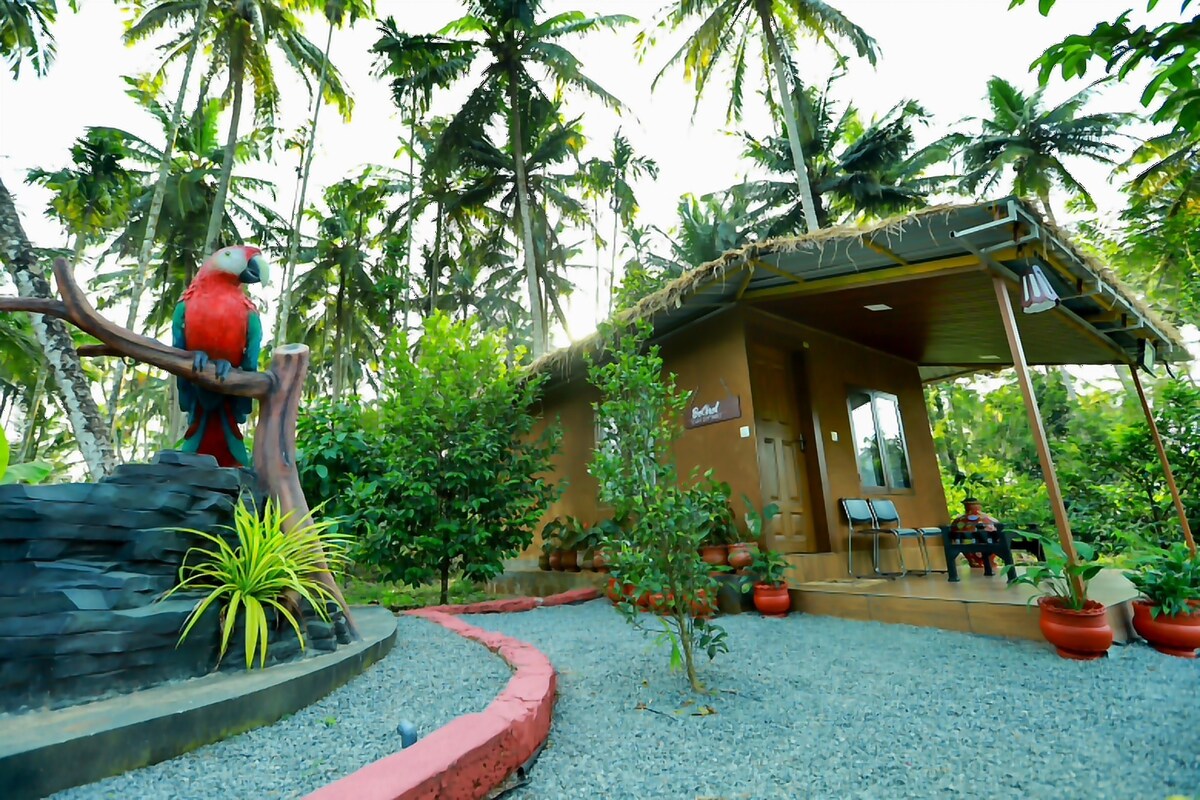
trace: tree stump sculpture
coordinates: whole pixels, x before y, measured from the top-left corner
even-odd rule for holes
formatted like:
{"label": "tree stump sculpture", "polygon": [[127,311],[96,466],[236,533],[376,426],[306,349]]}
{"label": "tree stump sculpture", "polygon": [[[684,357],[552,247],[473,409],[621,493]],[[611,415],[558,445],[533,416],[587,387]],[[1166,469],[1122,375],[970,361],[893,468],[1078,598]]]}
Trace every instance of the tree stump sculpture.
{"label": "tree stump sculpture", "polygon": [[[283,513],[288,515],[285,526],[290,530],[311,514],[299,481],[295,459],[295,442],[299,403],[309,364],[309,348],[302,344],[285,344],[275,349],[269,369],[263,373],[234,371],[223,380],[217,379],[215,365],[209,364],[200,373],[193,370],[193,353],[172,347],[113,323],[102,316],[94,309],[77,283],[67,262],[60,257],[54,261],[53,270],[61,301],[40,298],[0,297],[0,311],[23,311],[61,319],[100,340],[104,344],[77,348],[81,356],[112,356],[132,359],[157,367],[215,392],[255,398],[260,404],[253,456],[253,464],[261,490],[275,499]],[[352,634],[358,638],[358,631],[336,581],[323,561],[322,582],[327,585],[343,609]]]}

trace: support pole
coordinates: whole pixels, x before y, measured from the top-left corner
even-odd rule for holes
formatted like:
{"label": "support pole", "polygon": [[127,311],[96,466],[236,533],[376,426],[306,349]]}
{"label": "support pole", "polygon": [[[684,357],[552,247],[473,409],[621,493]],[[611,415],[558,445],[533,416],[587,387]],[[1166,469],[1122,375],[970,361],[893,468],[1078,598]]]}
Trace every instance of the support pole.
{"label": "support pole", "polygon": [[1157,425],[1135,365],[1130,364],[1129,369],[1156,447],[1182,528],[1186,542],[1193,557],[1198,553],[1195,542],[1185,510]]}
{"label": "support pole", "polygon": [[[1014,367],[1023,397],[1057,529],[1060,543],[1069,565],[1074,567],[1078,562],[1070,525],[1041,416],[1034,393],[1024,352],[1006,282],[1002,276],[993,274],[993,283]],[[1069,579],[1078,597],[1086,597],[1082,580],[1079,575],[1070,575]]]}

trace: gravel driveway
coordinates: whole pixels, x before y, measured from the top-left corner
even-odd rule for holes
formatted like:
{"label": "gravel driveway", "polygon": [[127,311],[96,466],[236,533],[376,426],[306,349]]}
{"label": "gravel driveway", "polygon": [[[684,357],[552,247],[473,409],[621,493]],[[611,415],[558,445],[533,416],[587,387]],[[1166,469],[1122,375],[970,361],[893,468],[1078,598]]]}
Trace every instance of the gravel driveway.
{"label": "gravel driveway", "polygon": [[538,609],[530,613],[466,617],[472,624],[510,634],[541,649],[560,671],[559,696],[551,735],[526,784],[509,797],[533,800],[592,798],[643,800],[871,798],[875,800],[952,797],[1161,800],[1173,795],[1200,796],[1200,663],[1163,656],[1142,645],[1113,648],[1108,659],[1092,662],[1066,662],[1043,644],[903,626],[800,615],[776,621],[751,614],[724,618],[731,652],[703,665],[702,676],[715,695],[697,698],[684,691],[686,679],[668,672],[667,653],[633,630],[604,600],[578,606]]}
{"label": "gravel driveway", "polygon": [[205,747],[166,762],[52,795],[55,800],[255,800],[298,797],[400,749],[399,722],[405,718],[415,724],[421,737],[462,715],[483,710],[503,689],[512,673],[505,662],[482,646],[419,618],[400,616],[396,644],[388,656],[330,695],[269,727],[257,729]]}

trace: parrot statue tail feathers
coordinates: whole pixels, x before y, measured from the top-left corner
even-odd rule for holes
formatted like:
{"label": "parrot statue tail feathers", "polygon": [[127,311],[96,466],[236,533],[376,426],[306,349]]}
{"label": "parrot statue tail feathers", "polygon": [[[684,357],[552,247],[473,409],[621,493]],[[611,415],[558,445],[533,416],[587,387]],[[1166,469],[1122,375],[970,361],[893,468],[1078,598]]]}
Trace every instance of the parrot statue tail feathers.
{"label": "parrot statue tail feathers", "polygon": [[251,465],[250,457],[238,424],[234,406],[235,397],[229,399],[214,408],[199,408],[193,418],[194,420],[185,434],[183,452],[196,452],[213,455],[221,467],[239,467]]}

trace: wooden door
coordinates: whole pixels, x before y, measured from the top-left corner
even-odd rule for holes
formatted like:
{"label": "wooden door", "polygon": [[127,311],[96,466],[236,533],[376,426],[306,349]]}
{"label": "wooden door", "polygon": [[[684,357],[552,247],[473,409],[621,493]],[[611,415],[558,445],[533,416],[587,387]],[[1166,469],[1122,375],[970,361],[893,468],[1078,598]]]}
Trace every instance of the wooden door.
{"label": "wooden door", "polygon": [[791,351],[756,344],[751,346],[750,359],[751,381],[763,506],[776,502],[781,512],[766,528],[765,537],[767,546],[782,553],[809,553],[817,550],[807,468],[806,442],[799,421],[799,395]]}

